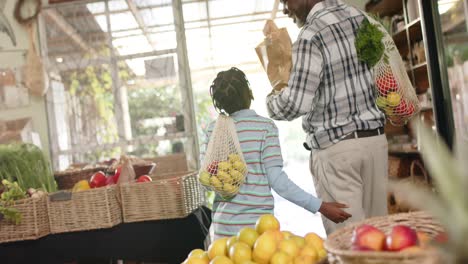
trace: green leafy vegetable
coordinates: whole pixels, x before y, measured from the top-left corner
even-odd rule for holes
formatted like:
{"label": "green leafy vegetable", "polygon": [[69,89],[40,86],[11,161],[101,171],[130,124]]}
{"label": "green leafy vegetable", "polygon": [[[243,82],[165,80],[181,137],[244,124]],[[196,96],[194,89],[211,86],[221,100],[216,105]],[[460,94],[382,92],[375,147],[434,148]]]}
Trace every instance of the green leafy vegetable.
{"label": "green leafy vegetable", "polygon": [[367,20],[364,20],[359,29],[357,36],[355,40],[355,45],[359,59],[365,62],[369,67],[373,67],[382,57],[384,54],[385,47],[382,41],[385,33],[381,32],[377,26],[372,24]]}
{"label": "green leafy vegetable", "polygon": [[0,196],[0,214],[6,219],[4,220],[10,221],[18,225],[21,221],[21,215],[19,211],[15,208],[10,207],[14,202],[14,201],[23,199],[28,197],[27,196],[26,192],[22,190],[19,186],[17,182],[12,183],[5,179],[1,182],[3,189],[3,191]]}
{"label": "green leafy vegetable", "polygon": [[17,181],[19,186],[24,190],[31,188],[46,190],[48,192],[53,192],[57,190],[57,186],[53,176],[49,161],[46,158],[41,149],[34,145],[30,144],[14,143],[15,144],[0,145],[0,180],[5,179],[11,182]]}
{"label": "green leafy vegetable", "polygon": [[12,208],[4,207],[0,205],[0,214],[3,215],[4,219],[8,221],[10,221],[17,225],[18,224],[21,222],[22,218],[21,214],[19,212],[16,208]]}

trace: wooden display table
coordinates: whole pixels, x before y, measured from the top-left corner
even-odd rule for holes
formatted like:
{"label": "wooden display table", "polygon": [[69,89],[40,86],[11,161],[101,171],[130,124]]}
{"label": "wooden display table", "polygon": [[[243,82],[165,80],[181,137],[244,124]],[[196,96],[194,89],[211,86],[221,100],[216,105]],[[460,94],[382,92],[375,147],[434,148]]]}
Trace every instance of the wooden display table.
{"label": "wooden display table", "polygon": [[78,263],[109,263],[120,259],[158,263],[181,263],[192,249],[199,248],[204,248],[204,242],[206,235],[198,219],[202,219],[207,229],[211,223],[211,212],[208,208],[204,207],[198,209],[186,218],[132,223],[123,223],[112,228],[106,229],[50,235],[34,241],[24,241],[0,244],[0,263],[44,263],[51,264],[78,261]]}

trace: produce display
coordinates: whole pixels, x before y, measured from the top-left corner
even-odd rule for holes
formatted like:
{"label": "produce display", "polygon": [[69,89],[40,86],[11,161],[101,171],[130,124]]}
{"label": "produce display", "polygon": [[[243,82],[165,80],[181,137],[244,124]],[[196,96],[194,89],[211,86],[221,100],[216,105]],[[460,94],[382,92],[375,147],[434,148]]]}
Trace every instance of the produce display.
{"label": "produce display", "polygon": [[6,220],[18,224],[21,222],[21,215],[17,209],[13,208],[14,202],[20,200],[28,198],[39,198],[46,194],[46,192],[32,188],[29,188],[26,192],[19,186],[17,182],[10,182],[5,179],[1,181],[0,188],[0,220],[2,216]]}
{"label": "produce display", "polygon": [[30,188],[41,189],[48,192],[53,192],[57,190],[57,185],[54,179],[50,165],[50,164],[42,150],[36,146],[31,144],[17,143],[4,145],[0,143],[0,180],[6,179],[10,182],[17,182],[17,183],[21,189],[26,190]]}
{"label": "produce display", "polygon": [[[103,171],[99,171],[95,173],[91,176],[89,180],[82,180],[78,182],[73,186],[72,191],[76,192],[96,188],[98,188],[113,185],[117,183],[119,179],[122,169],[121,165],[115,169],[114,175],[107,175]],[[147,175],[143,175],[134,180],[138,183],[145,182],[151,182],[152,178]]]}
{"label": "produce display", "polygon": [[[353,250],[364,251],[391,251],[414,252],[421,251],[428,248],[432,239],[428,234],[414,229],[406,225],[395,225],[387,235],[380,229],[368,224],[364,224],[354,229],[351,241]],[[443,232],[433,240],[437,242],[443,242],[447,239]]]}
{"label": "produce display", "polygon": [[224,196],[230,196],[230,195],[238,192],[240,187],[244,181],[244,176],[247,171],[247,167],[238,154],[229,154],[228,159],[221,161],[213,161],[206,169],[201,171],[198,177],[200,183],[205,186],[219,193]]}
{"label": "produce display", "polygon": [[241,264],[256,263],[261,264],[265,263],[277,264],[284,263],[311,264],[319,262],[326,257],[326,252],[323,246],[323,239],[315,233],[308,233],[303,237],[295,235],[288,231],[281,231],[279,221],[272,215],[267,214],[261,216],[256,223],[255,228],[246,227],[240,230],[236,236],[217,239],[209,246],[207,251],[200,249],[193,249],[183,263],[184,264]]}

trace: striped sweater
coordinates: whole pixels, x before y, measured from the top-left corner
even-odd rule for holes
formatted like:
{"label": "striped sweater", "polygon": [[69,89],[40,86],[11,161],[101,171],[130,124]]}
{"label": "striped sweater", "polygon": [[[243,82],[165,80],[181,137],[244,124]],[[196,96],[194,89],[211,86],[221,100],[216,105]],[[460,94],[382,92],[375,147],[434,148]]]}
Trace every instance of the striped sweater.
{"label": "striped sweater", "polygon": [[[282,196],[291,201],[315,213],[320,206],[321,201],[301,189],[289,180],[287,176],[282,170],[283,162],[279,140],[277,127],[272,120],[258,115],[254,110],[246,109],[232,114],[235,123],[240,144],[248,168],[248,172],[245,182],[241,187],[239,193],[230,200],[225,200],[217,195],[214,202],[213,209],[213,219],[215,239],[225,236],[233,236],[242,228],[248,226],[253,228],[260,215],[265,214],[273,214],[274,204],[274,199],[271,192],[271,187]],[[207,144],[214,127],[214,122],[208,126],[206,133],[204,142],[201,148],[201,158],[203,159]],[[277,189],[272,184],[272,178],[274,183],[282,187]],[[297,197],[298,199],[288,199],[288,197]]]}

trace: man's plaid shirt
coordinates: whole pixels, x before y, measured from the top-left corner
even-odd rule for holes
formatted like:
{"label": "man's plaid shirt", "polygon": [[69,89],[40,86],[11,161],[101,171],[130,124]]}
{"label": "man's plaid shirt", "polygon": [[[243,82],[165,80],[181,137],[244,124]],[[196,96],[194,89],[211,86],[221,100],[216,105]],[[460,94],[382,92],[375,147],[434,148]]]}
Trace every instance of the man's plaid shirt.
{"label": "man's plaid shirt", "polygon": [[377,107],[375,103],[375,96],[372,72],[366,64],[358,60],[357,54],[354,43],[358,29],[364,17],[360,11],[343,3],[339,0],[326,0],[315,5],[308,15],[306,23],[299,34],[298,39],[294,44],[292,53],[293,65],[288,87],[278,94],[272,94],[267,97],[267,107],[271,118],[278,120],[290,120],[303,116],[303,128],[307,135],[307,144],[315,149],[321,149],[329,147],[347,135],[357,130],[370,130],[383,127],[385,120],[384,114]]}

